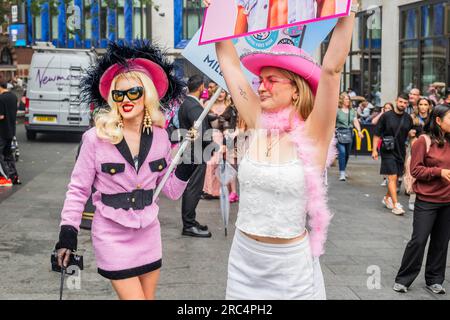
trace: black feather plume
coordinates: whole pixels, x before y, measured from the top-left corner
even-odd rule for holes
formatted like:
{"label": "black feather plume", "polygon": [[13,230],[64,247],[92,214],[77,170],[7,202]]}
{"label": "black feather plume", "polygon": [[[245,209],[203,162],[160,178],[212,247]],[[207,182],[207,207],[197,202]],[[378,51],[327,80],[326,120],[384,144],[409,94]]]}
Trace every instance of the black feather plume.
{"label": "black feather plume", "polygon": [[179,99],[183,94],[183,88],[185,84],[182,80],[176,77],[173,63],[167,58],[166,53],[156,46],[152,44],[147,40],[140,40],[135,42],[131,45],[114,42],[110,42],[107,47],[106,52],[103,56],[99,58],[96,64],[91,66],[81,80],[80,85],[81,98],[83,102],[93,103],[96,108],[109,108],[108,103],[103,98],[100,93],[99,86],[100,80],[105,71],[111,66],[116,63],[127,67],[127,59],[144,58],[150,60],[161,66],[167,75],[169,84],[167,92],[161,100],[161,104],[163,108],[167,108],[171,100]]}

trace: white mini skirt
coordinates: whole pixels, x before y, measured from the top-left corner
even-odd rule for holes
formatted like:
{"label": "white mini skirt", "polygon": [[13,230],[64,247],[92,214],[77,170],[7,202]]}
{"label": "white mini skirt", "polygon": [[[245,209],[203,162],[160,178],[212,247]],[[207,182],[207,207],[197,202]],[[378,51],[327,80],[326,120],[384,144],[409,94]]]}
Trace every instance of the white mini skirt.
{"label": "white mini skirt", "polygon": [[229,257],[226,299],[231,300],[325,300],[326,296],[323,276],[318,258],[313,258],[311,253],[308,234],[297,242],[286,244],[270,244],[257,241],[248,237],[238,229],[236,230]]}

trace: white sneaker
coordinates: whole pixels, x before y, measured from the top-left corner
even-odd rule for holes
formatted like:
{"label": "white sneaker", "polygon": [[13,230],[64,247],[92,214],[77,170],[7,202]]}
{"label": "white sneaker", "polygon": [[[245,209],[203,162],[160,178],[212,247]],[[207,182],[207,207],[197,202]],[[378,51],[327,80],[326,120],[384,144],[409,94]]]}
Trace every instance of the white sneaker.
{"label": "white sneaker", "polygon": [[339,181],[346,181],[346,177],[345,172],[341,172],[340,174]]}
{"label": "white sneaker", "polygon": [[396,203],[393,209],[392,208],[392,213],[396,215],[402,215],[406,212],[405,211],[400,203]]}
{"label": "white sneaker", "polygon": [[384,179],[382,183],[379,185],[383,186],[387,186],[387,179]]}
{"label": "white sneaker", "polygon": [[392,203],[392,198],[384,196],[383,200],[382,201],[383,205],[387,208],[391,210],[394,208],[393,201]]}
{"label": "white sneaker", "polygon": [[438,284],[434,284],[429,286],[427,284],[426,288],[436,294],[445,294],[446,292],[445,288],[442,285]]}
{"label": "white sneaker", "polygon": [[407,293],[408,289],[407,287],[399,283],[395,283],[393,287],[393,290],[400,293]]}

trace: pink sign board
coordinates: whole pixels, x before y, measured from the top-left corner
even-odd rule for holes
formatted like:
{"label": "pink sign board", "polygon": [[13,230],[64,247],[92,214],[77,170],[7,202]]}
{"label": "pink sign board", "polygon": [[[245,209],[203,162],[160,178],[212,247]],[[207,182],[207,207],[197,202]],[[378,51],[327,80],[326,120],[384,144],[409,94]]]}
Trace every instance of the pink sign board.
{"label": "pink sign board", "polygon": [[305,24],[317,21],[345,16],[349,14],[351,3],[352,0],[214,0],[205,12],[199,43],[201,45],[219,41],[277,29],[285,28],[300,24]]}

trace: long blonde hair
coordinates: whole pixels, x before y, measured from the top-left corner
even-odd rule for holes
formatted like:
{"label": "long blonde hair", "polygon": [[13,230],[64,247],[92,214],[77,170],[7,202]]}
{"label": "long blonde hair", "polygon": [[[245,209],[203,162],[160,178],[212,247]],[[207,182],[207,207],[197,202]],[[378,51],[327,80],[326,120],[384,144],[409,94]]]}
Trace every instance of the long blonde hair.
{"label": "long blonde hair", "polygon": [[131,72],[122,73],[116,76],[111,83],[110,92],[108,96],[108,103],[110,109],[103,110],[98,113],[95,118],[95,123],[97,135],[100,138],[108,141],[113,144],[118,144],[123,138],[123,134],[122,129],[118,126],[121,120],[121,116],[119,112],[118,103],[113,101],[111,93],[115,88],[117,81],[122,78],[130,78],[141,82],[144,88],[144,108],[149,112],[153,125],[155,125],[163,128],[165,125],[165,118],[163,114],[160,110],[160,105],[158,95],[155,87],[151,79],[143,73],[134,71],[129,71]]}
{"label": "long blonde hair", "polygon": [[285,75],[289,79],[293,81],[297,91],[298,98],[293,101],[293,105],[295,112],[299,115],[302,120],[306,121],[313,109],[315,98],[313,94],[311,89],[305,79],[294,73],[290,71],[284,69],[280,69],[281,73]]}

